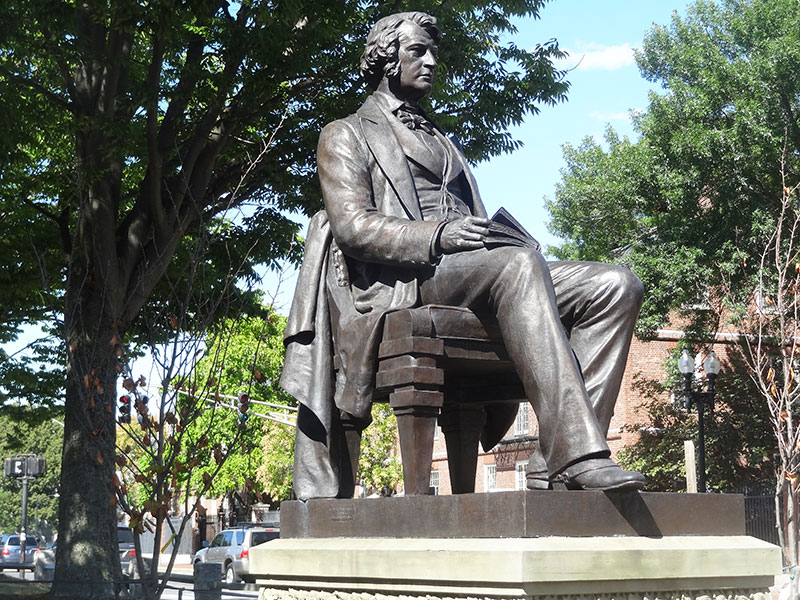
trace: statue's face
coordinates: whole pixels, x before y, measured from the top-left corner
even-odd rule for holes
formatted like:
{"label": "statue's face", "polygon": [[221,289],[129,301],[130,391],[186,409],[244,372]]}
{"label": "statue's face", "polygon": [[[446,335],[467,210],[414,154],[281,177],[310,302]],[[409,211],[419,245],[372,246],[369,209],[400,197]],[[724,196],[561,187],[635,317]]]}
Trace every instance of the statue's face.
{"label": "statue's face", "polygon": [[405,20],[398,29],[399,46],[398,51],[398,58],[400,71],[395,92],[401,99],[417,101],[431,92],[435,68],[437,63],[436,58],[437,47],[429,34],[421,27],[415,23]]}

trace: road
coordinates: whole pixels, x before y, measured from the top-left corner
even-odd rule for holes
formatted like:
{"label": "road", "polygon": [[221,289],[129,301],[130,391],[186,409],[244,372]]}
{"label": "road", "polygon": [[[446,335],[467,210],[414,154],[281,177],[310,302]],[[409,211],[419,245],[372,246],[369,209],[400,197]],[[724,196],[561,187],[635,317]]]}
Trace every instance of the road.
{"label": "road", "polygon": [[[162,600],[194,600],[193,583],[170,582],[170,589],[165,590],[161,597]],[[252,600],[258,598],[258,592],[249,590],[222,590],[222,600]]]}
{"label": "road", "polygon": [[[193,582],[187,581],[170,581],[169,588],[165,590],[161,597],[162,600],[194,600]],[[222,600],[253,600],[258,598],[258,592],[254,590],[247,590],[241,589],[231,590],[223,589],[222,594]],[[3,571],[6,576],[21,579],[23,578],[23,574],[16,571],[8,570]],[[33,581],[33,573],[29,571],[24,574],[25,581]]]}

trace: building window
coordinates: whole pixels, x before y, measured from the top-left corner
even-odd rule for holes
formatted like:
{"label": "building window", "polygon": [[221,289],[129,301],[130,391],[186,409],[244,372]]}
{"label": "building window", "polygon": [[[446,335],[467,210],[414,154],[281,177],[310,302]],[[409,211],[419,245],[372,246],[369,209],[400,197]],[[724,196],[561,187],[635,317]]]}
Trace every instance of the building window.
{"label": "building window", "polygon": [[526,402],[519,403],[518,413],[515,421],[514,434],[516,436],[521,436],[529,434],[529,411],[530,405]]}
{"label": "building window", "polygon": [[485,491],[491,491],[497,489],[497,483],[496,464],[485,464],[484,467],[484,477]]}
{"label": "building window", "polygon": [[432,470],[430,476],[430,487],[433,491],[433,495],[439,495],[439,470]]}
{"label": "building window", "polygon": [[526,490],[526,476],[528,461],[525,461],[520,461],[516,462],[515,468],[516,480],[516,490]]}

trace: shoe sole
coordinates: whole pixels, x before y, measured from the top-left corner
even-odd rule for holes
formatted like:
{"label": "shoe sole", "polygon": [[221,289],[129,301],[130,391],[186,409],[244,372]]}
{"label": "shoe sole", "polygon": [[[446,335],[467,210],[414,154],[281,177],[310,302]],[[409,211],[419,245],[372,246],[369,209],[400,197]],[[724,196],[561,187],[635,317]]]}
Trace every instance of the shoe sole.
{"label": "shoe sole", "polygon": [[605,492],[612,491],[618,491],[622,492],[627,491],[640,491],[644,486],[643,482],[631,481],[626,482],[622,482],[611,486],[587,488],[575,483],[565,483],[566,489],[576,491],[601,491]]}

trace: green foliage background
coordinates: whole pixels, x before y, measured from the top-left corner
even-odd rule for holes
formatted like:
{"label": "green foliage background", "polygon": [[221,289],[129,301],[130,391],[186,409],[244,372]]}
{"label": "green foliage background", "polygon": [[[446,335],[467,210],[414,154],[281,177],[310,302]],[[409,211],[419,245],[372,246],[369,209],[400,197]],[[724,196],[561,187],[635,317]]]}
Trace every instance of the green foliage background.
{"label": "green foliage background", "polygon": [[392,410],[388,404],[374,404],[372,408],[372,422],[362,433],[360,460],[356,480],[364,484],[367,494],[381,493],[386,489],[394,491],[402,481],[402,464],[397,451],[397,423]]}
{"label": "green foliage background", "polygon": [[[757,265],[751,259],[760,253],[763,236],[774,225],[782,189],[781,170],[796,179],[800,162],[800,79],[796,67],[800,58],[800,13],[794,0],[725,0],[718,2],[700,0],[690,7],[684,19],[675,14],[670,25],[651,28],[636,59],[644,78],[662,86],[661,93],[651,93],[647,110],[633,118],[638,140],[623,139],[609,127],[603,141],[587,138],[577,147],[565,146],[564,153],[567,164],[553,199],[548,202],[552,231],[568,241],[553,251],[559,258],[609,260],[627,264],[644,280],[647,295],[637,331],[644,336],[665,323],[670,311],[697,304],[721,284],[747,294]],[[691,312],[695,332],[708,331],[717,326],[717,313]]]}
{"label": "green foliage background", "polygon": [[[26,423],[30,418],[23,415],[16,419],[13,415],[0,415],[0,458],[4,459],[20,454],[32,454],[45,457],[46,463],[46,473],[43,477],[29,479],[27,532],[45,536],[50,540],[58,524],[57,512],[58,495],[58,484],[60,477],[62,434],[62,426],[57,422],[49,420],[33,425]],[[0,480],[0,531],[7,533],[18,531],[21,520],[21,482],[14,478],[2,476]]]}
{"label": "green foliage background", "polygon": [[[275,434],[275,428],[253,413],[265,413],[268,408],[251,402],[249,418],[245,421],[240,420],[238,410],[232,410],[220,404],[238,405],[238,401],[224,398],[218,403],[214,402],[215,393],[236,397],[239,393],[248,393],[251,400],[294,406],[294,400],[280,389],[277,384],[283,362],[284,350],[282,340],[286,319],[265,309],[263,317],[245,317],[227,320],[208,334],[206,356],[198,363],[195,375],[196,381],[207,383],[208,399],[206,410],[192,424],[188,432],[190,439],[196,440],[205,435],[210,443],[195,455],[181,457],[184,463],[197,458],[200,477],[204,471],[210,475],[217,469],[212,454],[214,448],[229,448],[234,438],[237,444],[214,480],[210,491],[217,495],[235,492],[243,494],[266,492],[275,500],[286,499],[285,491],[270,478],[257,477],[257,471],[265,464],[273,464],[274,459],[261,443],[267,430]],[[290,429],[285,425],[278,425],[284,429]]]}
{"label": "green foliage background", "polygon": [[[778,219],[784,184],[792,186],[800,180],[800,16],[796,0],[697,0],[682,18],[675,12],[669,25],[653,25],[636,57],[642,76],[662,88],[650,94],[647,110],[633,116],[637,139],[622,138],[609,126],[603,140],[585,139],[580,145],[564,147],[566,163],[554,197],[548,201],[552,231],[567,241],[551,251],[560,259],[612,261],[630,266],[645,283],[645,300],[636,332],[645,340],[676,315],[686,326],[687,344],[695,351],[708,345],[727,320],[751,307],[758,284],[759,256]],[[748,485],[762,486],[774,476],[775,441],[769,439],[766,407],[746,375],[747,369],[734,354],[719,380],[719,409],[709,425],[709,482],[716,490]],[[627,465],[643,470],[657,489],[676,489],[683,463],[682,440],[696,438],[696,419],[657,400],[657,393],[680,388],[674,375],[666,382],[641,382],[648,424],[636,428],[640,441],[621,456]]]}

